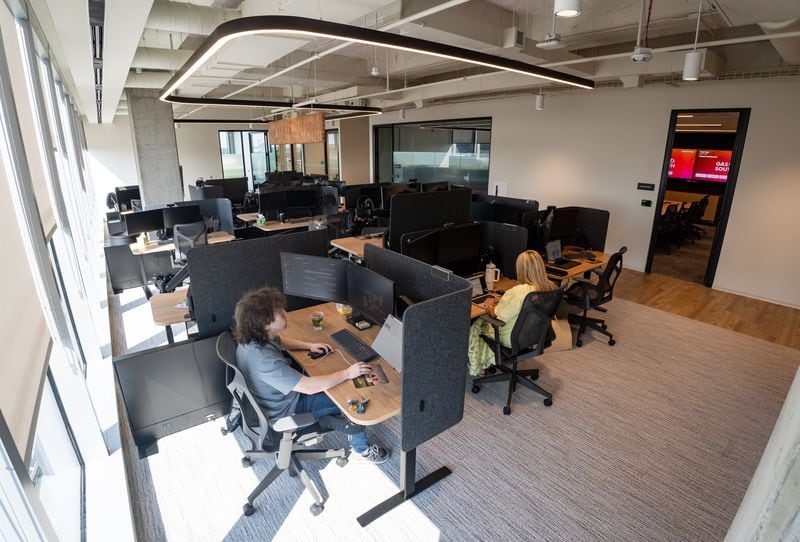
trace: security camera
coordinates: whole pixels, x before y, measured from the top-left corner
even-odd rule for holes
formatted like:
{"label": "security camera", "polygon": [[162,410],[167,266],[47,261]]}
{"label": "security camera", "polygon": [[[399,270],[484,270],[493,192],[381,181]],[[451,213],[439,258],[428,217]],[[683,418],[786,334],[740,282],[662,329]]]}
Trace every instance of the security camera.
{"label": "security camera", "polygon": [[647,62],[651,60],[653,55],[651,48],[645,47],[636,47],[630,57],[632,61],[639,62]]}

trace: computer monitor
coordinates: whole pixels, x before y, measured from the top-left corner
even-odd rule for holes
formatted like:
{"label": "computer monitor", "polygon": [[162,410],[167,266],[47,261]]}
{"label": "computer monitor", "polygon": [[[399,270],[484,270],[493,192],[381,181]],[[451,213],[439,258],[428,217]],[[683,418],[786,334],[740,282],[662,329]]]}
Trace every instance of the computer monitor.
{"label": "computer monitor", "polygon": [[[271,214],[274,216],[276,210],[286,208],[285,191],[265,191],[258,194],[259,208],[259,213],[266,215]],[[269,212],[273,210],[273,214]]]}
{"label": "computer monitor", "polygon": [[387,317],[394,313],[395,286],[393,281],[375,272],[351,262],[347,262],[347,304],[353,308],[355,321],[359,319],[359,314],[378,325],[383,325]]}
{"label": "computer monitor", "polygon": [[422,183],[420,186],[422,192],[444,191],[449,189],[449,183],[445,181],[446,182],[436,182]]}
{"label": "computer monitor", "polygon": [[203,220],[199,205],[193,205],[167,207],[162,209],[163,217],[163,228],[168,229],[173,228],[175,224],[185,224],[197,222]]}
{"label": "computer monitor", "polygon": [[390,184],[382,185],[383,191],[383,209],[391,209],[391,200],[393,196],[403,193],[416,193],[420,191],[417,188],[405,183],[394,183]]}
{"label": "computer monitor", "polygon": [[465,276],[476,272],[480,265],[480,224],[473,223],[441,229],[438,236],[438,250],[437,265],[450,270],[458,275]]}
{"label": "computer monitor", "polygon": [[127,233],[130,235],[136,235],[147,232],[160,230],[164,228],[162,209],[149,210],[130,213],[124,215]]}
{"label": "computer monitor", "polygon": [[556,208],[554,212],[548,240],[560,239],[563,245],[568,245],[573,244],[578,228],[578,214],[580,209],[576,207],[570,208]]}
{"label": "computer monitor", "polygon": [[346,303],[348,283],[346,266],[351,264],[346,260],[284,252],[280,253],[284,294],[313,299]]}
{"label": "computer monitor", "polygon": [[286,206],[287,208],[310,207],[314,207],[318,205],[316,191],[312,189],[302,189],[298,190],[288,190],[285,192]]}
{"label": "computer monitor", "polygon": [[135,185],[116,187],[115,192],[119,211],[127,211],[132,210],[131,201],[133,199],[141,199],[139,186]]}
{"label": "computer monitor", "polygon": [[551,263],[556,261],[560,259],[562,255],[561,243],[561,239],[556,239],[545,244],[546,261]]}
{"label": "computer monitor", "polygon": [[232,204],[239,205],[243,203],[248,190],[248,180],[246,176],[241,178],[237,178],[217,180],[213,180],[212,184],[216,184],[222,187],[223,193],[223,197],[230,199]]}

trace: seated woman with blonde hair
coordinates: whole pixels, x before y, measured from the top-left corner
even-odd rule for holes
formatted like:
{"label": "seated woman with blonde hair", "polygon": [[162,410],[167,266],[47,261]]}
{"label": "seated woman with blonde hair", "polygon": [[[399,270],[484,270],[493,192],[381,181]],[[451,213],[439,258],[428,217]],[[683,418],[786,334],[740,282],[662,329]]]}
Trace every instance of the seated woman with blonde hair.
{"label": "seated woman with blonde hair", "polygon": [[[499,298],[488,298],[485,303],[486,312],[491,316],[503,321],[504,323],[499,330],[500,341],[503,346],[510,347],[510,337],[524,300],[530,292],[542,292],[555,290],[557,286],[548,279],[542,258],[536,251],[528,250],[519,254],[516,261],[516,274],[519,284],[508,290]],[[468,351],[470,375],[476,376],[482,373],[486,368],[495,364],[494,352],[485,341],[479,337],[483,334],[493,337],[492,325],[483,319],[477,319],[470,328]]]}

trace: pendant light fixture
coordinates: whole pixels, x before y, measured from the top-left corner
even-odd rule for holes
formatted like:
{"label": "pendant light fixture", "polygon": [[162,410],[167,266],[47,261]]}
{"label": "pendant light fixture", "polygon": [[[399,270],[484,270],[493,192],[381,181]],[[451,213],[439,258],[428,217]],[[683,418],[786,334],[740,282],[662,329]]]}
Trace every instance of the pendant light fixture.
{"label": "pendant light fixture", "polygon": [[697,46],[699,35],[699,30],[702,7],[702,0],[699,0],[699,4],[695,38],[693,50],[686,54],[683,69],[682,79],[686,81],[695,81],[699,79],[700,68],[703,56],[703,51],[698,51]]}
{"label": "pendant light fixture", "polygon": [[555,0],[554,7],[554,13],[556,16],[568,18],[577,16],[581,14],[581,0]]}
{"label": "pendant light fixture", "polygon": [[544,96],[543,96],[541,88],[540,88],[539,92],[540,93],[535,96],[535,109],[538,111],[542,111],[544,108]]}

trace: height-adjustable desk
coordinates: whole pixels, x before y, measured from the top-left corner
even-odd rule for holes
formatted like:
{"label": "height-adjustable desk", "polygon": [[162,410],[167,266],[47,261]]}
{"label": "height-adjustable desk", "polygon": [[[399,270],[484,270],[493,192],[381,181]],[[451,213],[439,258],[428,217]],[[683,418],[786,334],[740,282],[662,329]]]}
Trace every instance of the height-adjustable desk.
{"label": "height-adjustable desk", "polygon": [[331,240],[330,244],[335,247],[348,253],[351,258],[363,259],[365,247],[367,245],[373,245],[377,247],[382,247],[383,241],[383,237],[375,237],[365,238],[361,235],[356,237],[345,237]]}
{"label": "height-adjustable desk", "polygon": [[[289,312],[287,318],[289,324],[287,334],[299,340],[315,343],[324,342],[341,352],[347,362],[336,352],[331,353],[324,358],[309,359],[307,350],[290,351],[291,355],[303,368],[309,376],[326,375],[346,368],[356,362],[347,352],[339,348],[336,342],[329,338],[331,334],[342,329],[347,329],[368,344],[372,344],[381,326],[374,326],[366,330],[360,331],[346,322],[345,317],[336,310],[334,302],[321,305],[310,307]],[[381,358],[375,358],[369,364],[380,364],[389,382],[357,389],[352,381],[348,380],[325,392],[350,420],[361,425],[375,425],[400,413],[402,377],[390,364]],[[347,399],[359,400],[362,396],[369,400],[365,413],[361,414],[349,410]],[[320,311],[324,313],[323,328],[320,332],[313,330],[311,323],[311,312]]]}
{"label": "height-adjustable desk", "polygon": [[[135,243],[130,244],[130,249],[133,254],[142,256],[155,253],[172,251],[176,248],[173,242],[161,243],[153,242],[145,246]],[[210,232],[207,237],[209,244],[223,243],[226,242],[233,241],[236,237],[225,231]]]}

